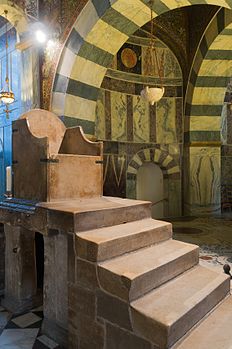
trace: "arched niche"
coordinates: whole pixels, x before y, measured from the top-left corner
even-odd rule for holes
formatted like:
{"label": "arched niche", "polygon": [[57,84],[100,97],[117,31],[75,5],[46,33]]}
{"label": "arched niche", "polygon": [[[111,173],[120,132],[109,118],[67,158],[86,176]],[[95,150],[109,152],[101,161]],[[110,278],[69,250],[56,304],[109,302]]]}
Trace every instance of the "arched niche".
{"label": "arched niche", "polygon": [[166,152],[159,148],[148,148],[140,151],[135,155],[129,164],[127,168],[127,197],[133,199],[137,199],[137,179],[138,171],[141,166],[146,163],[153,163],[159,166],[163,174],[163,213],[164,217],[170,217],[181,216],[182,205],[181,204],[181,174],[179,165],[173,157]]}

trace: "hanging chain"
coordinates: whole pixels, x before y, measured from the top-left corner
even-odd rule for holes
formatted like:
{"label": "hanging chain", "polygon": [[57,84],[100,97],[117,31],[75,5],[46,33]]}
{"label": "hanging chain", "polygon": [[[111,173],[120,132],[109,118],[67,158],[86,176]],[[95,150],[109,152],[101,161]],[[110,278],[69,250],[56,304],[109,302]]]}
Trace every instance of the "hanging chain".
{"label": "hanging chain", "polygon": [[[163,79],[161,67],[159,61],[156,47],[155,42],[156,38],[154,32],[154,23],[153,10],[154,0],[151,0],[150,2],[151,16],[151,23],[150,42],[150,52],[151,58],[152,68],[154,68],[154,76],[155,74],[155,66],[157,67],[158,75],[160,80],[161,86],[162,88],[163,86]],[[155,62],[154,60],[155,57]]]}
{"label": "hanging chain", "polygon": [[7,24],[8,23],[7,18],[8,11],[6,10],[4,10],[4,11],[6,22],[5,26],[6,30],[5,49],[6,47],[6,76],[5,81],[7,85],[8,88],[9,86],[9,81],[8,72],[9,68],[8,57],[8,39]]}

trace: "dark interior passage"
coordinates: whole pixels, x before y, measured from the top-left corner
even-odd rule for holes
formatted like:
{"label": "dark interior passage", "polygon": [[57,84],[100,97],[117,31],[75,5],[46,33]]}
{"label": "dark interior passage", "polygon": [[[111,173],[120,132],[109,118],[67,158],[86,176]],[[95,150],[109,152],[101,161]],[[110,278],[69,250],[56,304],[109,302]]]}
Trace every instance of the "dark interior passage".
{"label": "dark interior passage", "polygon": [[44,242],[43,235],[37,232],[35,234],[35,242],[36,260],[37,278],[37,288],[39,289],[43,289],[44,270]]}

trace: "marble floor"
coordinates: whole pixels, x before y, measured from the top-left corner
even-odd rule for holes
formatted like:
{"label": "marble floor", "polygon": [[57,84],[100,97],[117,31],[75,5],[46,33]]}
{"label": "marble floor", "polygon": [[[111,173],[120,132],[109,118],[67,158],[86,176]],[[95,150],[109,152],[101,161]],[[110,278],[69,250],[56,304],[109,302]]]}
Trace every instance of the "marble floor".
{"label": "marble floor", "polygon": [[0,307],[0,349],[57,349],[59,348],[58,344],[46,336],[40,333],[40,328],[42,323],[43,315],[43,311],[42,307],[34,309],[27,313],[15,316],[7,311],[2,307]]}
{"label": "marble floor", "polygon": [[232,213],[228,213],[217,217],[183,217],[169,220],[173,225],[173,238],[179,240],[186,242],[196,244],[200,246],[200,263],[208,266],[217,268],[223,272],[223,265],[228,264],[232,267]]}

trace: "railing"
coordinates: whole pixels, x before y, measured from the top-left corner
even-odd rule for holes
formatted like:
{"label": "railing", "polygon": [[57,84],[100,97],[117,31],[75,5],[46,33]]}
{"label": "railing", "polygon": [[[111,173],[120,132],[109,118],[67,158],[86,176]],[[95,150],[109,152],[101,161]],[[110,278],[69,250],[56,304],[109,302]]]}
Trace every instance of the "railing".
{"label": "railing", "polygon": [[168,201],[167,202],[169,201],[168,198],[164,198],[156,202],[152,202],[152,206],[156,205],[164,201]]}

